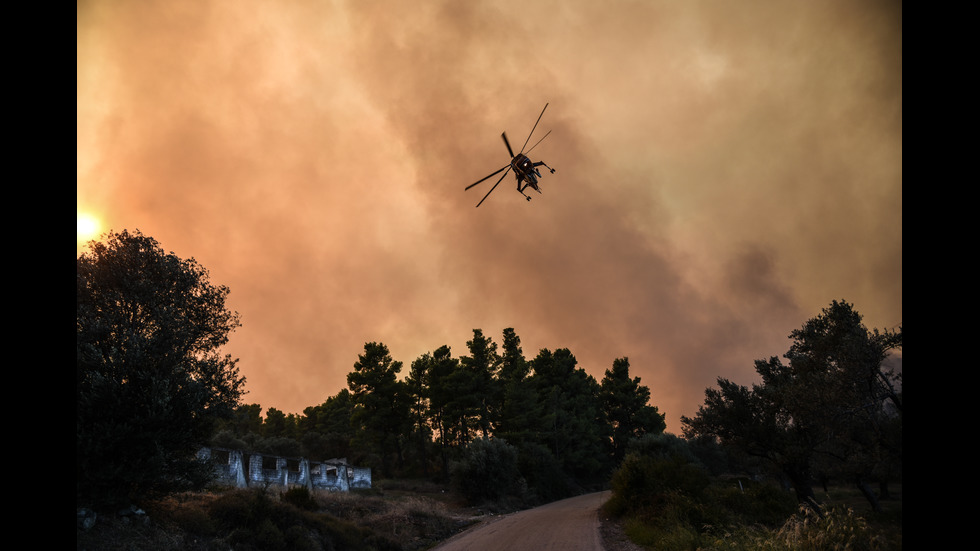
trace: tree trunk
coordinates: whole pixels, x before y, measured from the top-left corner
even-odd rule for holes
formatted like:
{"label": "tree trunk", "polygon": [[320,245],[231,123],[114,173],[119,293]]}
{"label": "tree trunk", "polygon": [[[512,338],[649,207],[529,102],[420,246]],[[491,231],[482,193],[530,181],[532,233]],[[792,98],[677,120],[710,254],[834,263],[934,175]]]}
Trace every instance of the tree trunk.
{"label": "tree trunk", "polygon": [[868,500],[874,512],[883,512],[877,497],[867,483],[859,477],[856,481],[857,486],[866,499]]}
{"label": "tree trunk", "polygon": [[795,492],[798,502],[807,507],[821,517],[823,516],[822,508],[816,500],[812,485],[812,480],[806,470],[789,469],[785,469],[785,473],[790,480]]}

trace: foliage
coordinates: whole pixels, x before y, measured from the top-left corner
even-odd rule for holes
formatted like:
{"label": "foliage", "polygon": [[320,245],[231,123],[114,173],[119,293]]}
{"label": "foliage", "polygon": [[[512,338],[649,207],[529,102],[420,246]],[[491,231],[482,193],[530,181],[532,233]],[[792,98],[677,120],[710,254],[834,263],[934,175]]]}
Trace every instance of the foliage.
{"label": "foliage", "polygon": [[773,483],[707,477],[699,465],[690,461],[691,455],[682,451],[683,440],[660,439],[660,446],[639,446],[648,452],[631,451],[613,477],[612,497],[604,507],[606,513],[619,517],[629,538],[634,542],[651,548],[667,550],[769,550],[780,551],[852,549],[872,551],[901,548],[901,519],[886,519],[883,525],[874,525],[845,505],[837,504],[820,513],[811,508],[799,506],[791,495]]}
{"label": "foliage", "polygon": [[444,482],[450,479],[452,463],[463,461],[469,445],[479,439],[502,440],[516,450],[519,475],[527,484],[520,492],[527,503],[566,497],[586,486],[604,484],[610,472],[630,439],[663,432],[663,416],[649,403],[650,391],[637,377],[629,377],[628,359],[617,359],[602,385],[578,365],[569,349],[541,350],[532,361],[525,359],[515,330],[504,329],[502,349],[480,330],[474,328],[467,355],[456,359],[447,345],[416,357],[403,381],[398,378],[403,363],[392,359],[384,343],[368,342],[347,378],[349,386],[319,405],[307,407],[299,417],[270,408],[263,422],[258,404],[241,405],[212,442],[221,447],[314,458],[347,457],[351,462],[376,469],[375,476],[430,476]]}
{"label": "foliage", "polygon": [[295,486],[287,489],[281,496],[282,501],[289,503],[301,509],[313,511],[319,509],[319,505],[313,497],[312,492],[304,486]]}
{"label": "foliage", "polygon": [[713,477],[697,459],[690,442],[670,434],[646,435],[632,442],[626,457],[612,477],[612,495],[603,508],[606,513],[622,519],[627,534],[634,542],[660,549],[685,549],[704,548],[717,529],[738,526],[778,527],[796,508],[796,500],[773,484]]}
{"label": "foliage", "polygon": [[878,506],[866,483],[870,477],[882,481],[901,472],[901,376],[883,366],[889,352],[901,348],[902,332],[866,330],[860,316],[849,303],[835,301],[820,314],[790,334],[793,344],[785,355],[788,365],[774,357],[754,362],[763,383],[749,388],[718,378],[718,389],[707,388],[705,402],[694,418],[681,417],[686,437],[717,437],[723,444],[746,454],[765,459],[780,470],[791,482],[801,503],[816,504],[811,484],[814,465],[819,461],[825,472],[833,472],[857,483],[874,508]]}
{"label": "foliage", "polygon": [[518,463],[520,471],[528,486],[528,491],[524,501],[529,504],[544,503],[564,498],[574,494],[574,484],[571,476],[565,472],[557,459],[548,447],[540,443],[527,441],[518,446],[519,454]]}
{"label": "foliage", "polygon": [[316,490],[306,493],[299,487],[281,493],[259,488],[178,494],[146,503],[147,523],[124,522],[111,514],[100,515],[93,529],[77,531],[76,548],[110,551],[149,549],[164,551],[215,551],[285,549],[291,551],[420,551],[431,548],[471,523],[449,505],[459,501],[447,486],[424,481],[405,481],[389,484],[384,480],[385,492],[329,492]]}
{"label": "foliage", "polygon": [[602,406],[607,422],[611,425],[613,454],[616,461],[622,460],[626,453],[626,447],[631,440],[647,434],[662,433],[666,427],[665,419],[655,406],[648,405],[650,394],[649,388],[640,384],[640,377],[629,378],[629,358],[615,359],[611,370],[606,370],[602,380],[600,393]]}
{"label": "foliage", "polygon": [[234,490],[220,495],[210,506],[208,513],[218,527],[229,536],[224,539],[235,549],[263,551],[286,549],[344,549],[370,551],[400,550],[401,546],[388,538],[368,529],[331,516],[301,509],[286,500],[278,500],[265,489],[245,490]]}
{"label": "foliage", "polygon": [[474,329],[474,338],[466,343],[471,355],[460,358],[461,371],[459,373],[464,376],[465,384],[457,396],[457,400],[465,400],[466,415],[473,419],[474,428],[478,430],[484,439],[488,438],[496,421],[496,415],[500,408],[501,389],[497,375],[500,359],[496,351],[496,344],[479,329]]}
{"label": "foliage", "polygon": [[410,421],[408,416],[409,406],[403,383],[397,380],[397,375],[402,366],[402,362],[393,360],[385,344],[372,342],[364,345],[364,354],[359,355],[353,371],[348,374],[347,379],[354,408],[350,418],[356,437],[363,447],[377,450],[381,458],[383,474],[390,475],[392,471],[389,462],[389,452],[396,451],[401,464],[401,434],[407,431]]}
{"label": "foliage", "polygon": [[540,438],[539,442],[547,446],[567,474],[573,477],[585,480],[605,479],[611,460],[607,453],[610,429],[603,416],[599,395],[600,387],[597,381],[583,369],[577,367],[577,361],[569,349],[560,349],[553,352],[543,348],[531,363],[533,373],[528,382],[536,391],[538,399],[536,428]]}
{"label": "foliage", "polygon": [[200,488],[210,479],[210,467],[194,458],[197,447],[212,435],[217,418],[229,414],[243,393],[244,378],[239,375],[235,360],[218,353],[232,331],[240,325],[238,315],[225,309],[228,287],[211,285],[207,271],[192,259],[184,260],[171,253],[164,253],[156,241],[137,232],[109,233],[105,242],[90,242],[90,250],[77,258],[76,480],[78,502],[99,506],[109,506],[191,488]]}
{"label": "foliage", "polygon": [[517,449],[501,439],[478,438],[469,443],[461,460],[453,465],[452,482],[459,492],[471,502],[496,501],[508,496],[513,496],[521,494],[523,482],[518,466],[518,456]]}
{"label": "foliage", "polygon": [[[709,476],[701,466],[686,460],[683,456],[673,454],[653,456],[630,452],[612,476],[612,494],[607,509],[613,515],[621,516],[630,513],[638,513],[651,518],[664,518],[669,511],[678,514],[681,508],[692,506],[701,501],[710,482]],[[686,517],[694,513],[689,511],[680,514]]]}

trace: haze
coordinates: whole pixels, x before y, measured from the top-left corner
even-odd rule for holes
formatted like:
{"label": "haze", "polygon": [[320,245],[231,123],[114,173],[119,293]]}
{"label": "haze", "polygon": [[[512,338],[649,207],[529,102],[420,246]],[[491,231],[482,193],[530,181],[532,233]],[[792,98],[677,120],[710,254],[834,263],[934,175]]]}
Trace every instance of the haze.
{"label": "haze", "polygon": [[[358,1],[147,1],[78,0],[77,5],[77,209],[98,218],[102,231],[139,230],[182,258],[194,258],[209,271],[212,282],[231,288],[227,306],[243,317],[227,348],[247,379],[245,401],[297,414],[346,388],[346,377],[367,341],[383,342],[404,365],[444,344],[461,357],[476,327],[500,344],[502,329],[513,326],[529,360],[542,348],[568,348],[596,380],[624,355],[667,420],[667,431],[680,434],[679,416],[694,414],[719,375],[742,384],[757,382],[753,361],[786,352],[789,333],[837,299],[853,303],[869,328],[893,328],[902,322],[902,3],[888,0],[779,1]],[[556,169],[527,203],[510,175],[477,210],[496,177],[464,193],[465,187],[509,162],[501,131],[518,147],[546,103],[550,104],[530,143],[553,131],[530,155]]]}

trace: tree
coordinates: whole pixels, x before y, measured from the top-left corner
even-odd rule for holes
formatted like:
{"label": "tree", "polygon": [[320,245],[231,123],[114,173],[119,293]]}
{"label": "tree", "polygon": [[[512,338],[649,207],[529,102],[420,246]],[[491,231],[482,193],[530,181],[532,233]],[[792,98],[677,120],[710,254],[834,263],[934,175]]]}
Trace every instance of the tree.
{"label": "tree", "polygon": [[484,439],[488,438],[492,432],[501,397],[498,382],[496,376],[500,360],[496,352],[497,346],[491,339],[483,335],[482,330],[473,329],[474,337],[467,344],[471,356],[461,358],[460,362],[465,374],[466,384],[469,388],[469,392],[459,395],[458,400],[465,396],[470,402],[469,407],[470,415],[474,420]]}
{"label": "tree", "polygon": [[346,376],[355,407],[351,420],[356,429],[355,438],[360,438],[362,445],[379,450],[384,474],[390,476],[392,472],[388,457],[393,451],[397,456],[399,467],[403,466],[401,435],[410,428],[409,409],[403,384],[396,379],[403,362],[393,360],[386,346],[381,343],[369,342],[364,345],[364,354],[359,355],[353,371]]}
{"label": "tree", "polygon": [[[689,439],[709,437],[718,438],[722,444],[749,456],[763,459],[780,471],[793,485],[798,502],[819,510],[812,487],[812,464],[814,452],[814,433],[803,420],[792,418],[779,394],[756,384],[752,389],[718,377],[718,389],[708,388],[705,392],[705,401],[694,418],[681,417],[685,437]],[[756,370],[766,369],[766,362],[756,360]],[[777,357],[770,360],[778,362]]]}
{"label": "tree", "polygon": [[90,250],[77,258],[77,304],[76,435],[77,501],[91,504],[111,505],[205,485],[211,474],[210,468],[194,457],[198,447],[209,440],[218,418],[229,415],[242,396],[244,382],[233,359],[218,353],[232,331],[240,326],[238,314],[224,308],[229,288],[210,284],[208,272],[193,259],[184,260],[171,253],[164,253],[155,240],[138,232],[108,233],[105,242],[90,242]]}
{"label": "tree", "polygon": [[442,476],[448,478],[450,461],[453,450],[463,447],[467,439],[465,417],[461,409],[457,407],[455,381],[460,370],[459,360],[452,357],[450,347],[444,345],[433,352],[431,356],[425,355],[420,359],[424,365],[426,385],[425,395],[428,405],[428,419],[439,446],[443,469]]}
{"label": "tree", "polygon": [[274,437],[289,437],[291,432],[288,426],[287,415],[282,411],[271,406],[267,411],[265,419],[262,426],[262,435],[267,438]]}
{"label": "tree", "polygon": [[530,365],[523,356],[519,338],[511,327],[503,330],[503,352],[497,378],[502,395],[497,417],[495,435],[520,448],[525,443],[534,439],[535,421],[538,417],[537,393],[528,380]]}
{"label": "tree", "polygon": [[532,362],[533,374],[531,378],[539,400],[539,413],[538,428],[542,443],[548,446],[566,474],[579,479],[596,479],[602,476],[607,466],[607,456],[604,443],[610,437],[609,428],[604,419],[599,398],[600,387],[598,382],[582,368],[576,368],[577,360],[568,349],[558,349],[554,353],[543,348]]}
{"label": "tree", "polygon": [[304,416],[301,424],[304,428],[304,433],[301,438],[306,453],[308,457],[321,459],[349,457],[353,450],[351,445],[354,435],[352,420],[355,405],[349,389],[345,388],[318,406],[311,406],[304,409]]}
{"label": "tree", "polygon": [[262,418],[261,413],[262,409],[261,404],[241,404],[236,406],[230,418],[220,422],[221,427],[230,431],[237,436],[241,437],[251,433],[258,435],[262,433]]}
{"label": "tree", "polygon": [[[861,323],[861,316],[846,301],[835,302],[790,335],[794,342],[786,354],[787,364],[774,357],[766,361],[756,360],[756,370],[762,378],[762,384],[749,389],[719,378],[719,390],[707,389],[705,402],[694,419],[682,418],[686,435],[711,435],[752,455],[769,459],[790,479],[801,502],[813,503],[812,470],[817,459],[836,458],[838,472],[847,474],[859,487],[874,508],[878,508],[874,495],[863,481],[895,453],[895,433],[900,448],[901,396],[899,376],[882,367],[889,351],[901,347],[902,337],[901,328],[896,332],[868,331]],[[877,469],[882,475],[887,469]]]}
{"label": "tree", "polygon": [[409,374],[405,380],[405,388],[408,395],[412,427],[411,431],[418,462],[421,464],[423,476],[428,476],[428,455],[427,450],[432,440],[432,432],[428,418],[429,413],[428,384],[428,372],[433,358],[427,352],[412,362]]}
{"label": "tree", "polygon": [[630,440],[648,434],[660,434],[666,429],[665,419],[656,407],[648,405],[650,394],[649,388],[640,384],[640,377],[629,378],[629,359],[624,357],[614,360],[612,370],[607,370],[601,383],[600,394],[603,410],[612,431],[612,443],[614,460],[617,464],[625,457],[627,446]]}
{"label": "tree", "polygon": [[902,418],[901,375],[886,367],[886,360],[891,351],[902,347],[902,331],[868,330],[862,323],[862,316],[846,301],[834,302],[820,314],[790,334],[794,342],[785,357],[789,360],[789,366],[776,366],[778,373],[768,374],[776,380],[783,381],[789,376],[788,392],[801,403],[795,404],[797,415],[808,418],[822,432],[816,447],[817,457],[830,466],[829,471],[854,483],[868,500],[874,510],[881,511],[876,496],[867,483],[872,480],[884,483],[889,475],[901,469],[901,422]]}
{"label": "tree", "polygon": [[470,503],[479,503],[485,501],[497,501],[509,496],[519,496],[523,490],[523,481],[518,466],[518,450],[501,439],[478,438],[467,444],[463,458],[453,465],[452,480],[454,485]]}

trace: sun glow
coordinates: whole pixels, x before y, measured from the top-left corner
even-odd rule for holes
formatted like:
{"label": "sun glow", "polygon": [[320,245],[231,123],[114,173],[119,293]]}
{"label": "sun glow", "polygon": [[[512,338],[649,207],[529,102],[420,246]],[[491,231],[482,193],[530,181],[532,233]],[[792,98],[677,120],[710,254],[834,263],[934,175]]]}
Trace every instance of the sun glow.
{"label": "sun glow", "polygon": [[100,229],[100,224],[98,218],[86,213],[77,213],[77,242],[81,244],[97,237]]}

